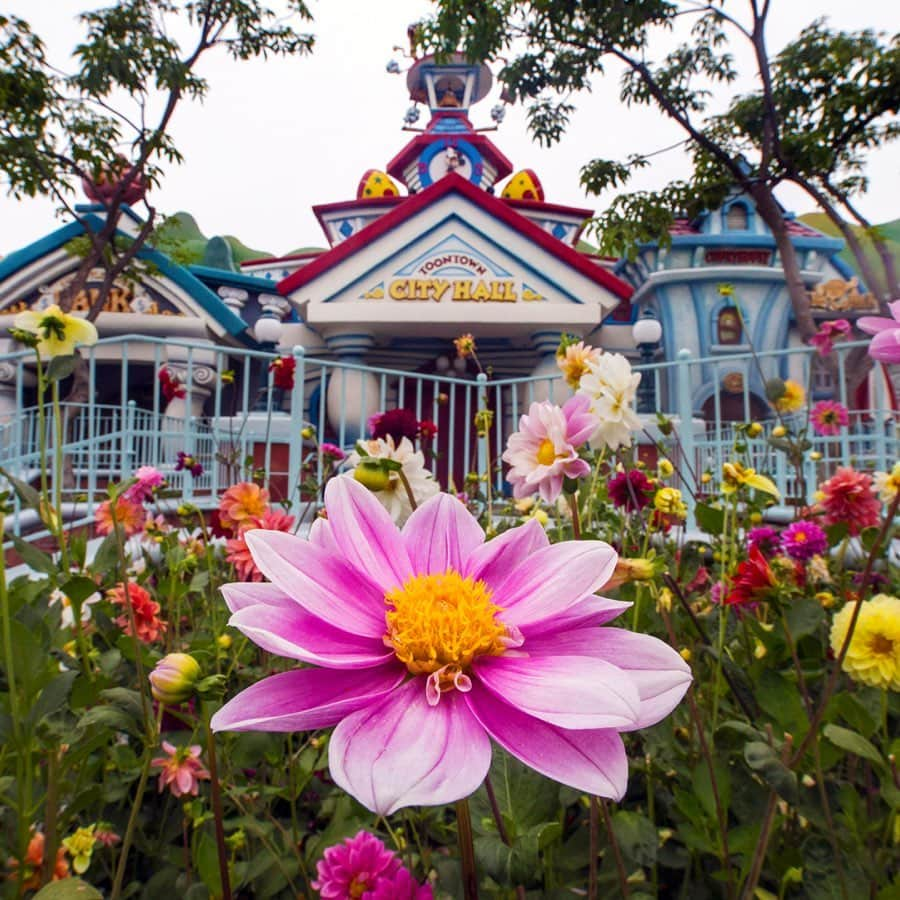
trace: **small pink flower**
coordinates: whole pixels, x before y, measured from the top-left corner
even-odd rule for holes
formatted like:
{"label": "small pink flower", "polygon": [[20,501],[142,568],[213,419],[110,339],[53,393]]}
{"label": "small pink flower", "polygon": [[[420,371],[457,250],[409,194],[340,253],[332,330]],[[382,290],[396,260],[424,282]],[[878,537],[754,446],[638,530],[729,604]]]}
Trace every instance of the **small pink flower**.
{"label": "small pink flower", "polygon": [[578,456],[578,448],[586,442],[597,428],[597,419],[589,412],[590,398],[580,394],[571,398],[562,408],[548,401],[532,403],[528,413],[521,417],[518,431],[511,435],[502,459],[511,466],[506,478],[513,486],[514,497],[519,498],[539,492],[544,502],[551,503],[558,498],[565,478],[576,479],[590,474],[590,465]]}
{"label": "small pink flower", "polygon": [[163,486],[165,478],[154,466],[141,466],[134,473],[135,482],[124,494],[131,500],[140,503],[151,498],[155,490]]}
{"label": "small pink flower", "polygon": [[847,408],[835,401],[829,400],[824,400],[817,403],[810,411],[810,420],[814,430],[820,436],[835,436],[840,434],[841,428],[849,425],[849,414]]}
{"label": "small pink flower", "polygon": [[781,548],[787,556],[794,560],[805,561],[826,551],[828,546],[827,536],[824,530],[814,522],[804,521],[799,521],[791,524],[781,535]]}
{"label": "small pink flower", "polygon": [[317,864],[317,879],[311,886],[318,891],[324,900],[362,897],[375,888],[379,879],[389,879],[401,869],[400,861],[393,852],[389,851],[379,839],[364,831],[360,831],[355,837],[345,839],[343,843],[332,846],[324,851],[323,858]]}
{"label": "small pink flower", "polygon": [[320,445],[319,449],[324,461],[335,464],[345,459],[346,455],[342,449],[334,444],[328,442],[324,442]]}
{"label": "small pink flower", "polygon": [[865,316],[857,320],[857,327],[864,332],[874,335],[868,350],[869,355],[875,360],[887,363],[900,363],[900,300],[896,300],[887,304],[893,318]]}
{"label": "small pink flower", "polygon": [[175,798],[188,794],[197,796],[199,787],[199,780],[207,780],[211,777],[200,761],[201,749],[199,745],[177,748],[167,741],[162,741],[161,747],[169,755],[152,760],[152,767],[161,768],[159,779],[159,792],[163,792],[167,786]]}
{"label": "small pink flower", "polygon": [[851,326],[848,320],[844,319],[824,321],[820,327],[818,332],[810,338],[810,344],[816,347],[818,354],[824,358],[832,352],[835,339],[848,336],[851,332]]}

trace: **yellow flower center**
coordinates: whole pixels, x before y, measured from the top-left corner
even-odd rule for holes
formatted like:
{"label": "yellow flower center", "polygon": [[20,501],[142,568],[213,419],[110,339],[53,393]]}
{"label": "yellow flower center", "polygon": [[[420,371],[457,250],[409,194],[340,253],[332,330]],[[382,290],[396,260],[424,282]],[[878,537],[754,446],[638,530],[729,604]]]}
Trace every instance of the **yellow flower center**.
{"label": "yellow flower center", "polygon": [[807,541],[807,536],[805,532],[798,530],[794,532],[793,538],[796,543],[803,543]]}
{"label": "yellow flower center", "polygon": [[472,688],[466,671],[477,656],[500,656],[511,643],[507,627],[495,617],[502,609],[491,602],[491,592],[483,581],[463,577],[452,569],[440,574],[412,576],[403,586],[388,593],[385,599],[390,609],[386,614],[387,632],[384,639],[386,645],[393,648],[396,656],[413,675],[427,674],[426,697],[432,706],[438,702],[441,694],[455,688],[464,692]]}
{"label": "yellow flower center", "polygon": [[364,873],[363,875],[355,877],[352,881],[349,887],[349,897],[354,899],[359,898],[365,893],[370,890],[371,887],[368,881],[368,873]]}
{"label": "yellow flower center", "polygon": [[873,656],[883,656],[888,657],[892,655],[894,651],[894,642],[882,634],[875,634],[870,637],[869,649]]}
{"label": "yellow flower center", "polygon": [[557,458],[555,448],[553,443],[550,439],[546,438],[540,443],[536,456],[537,462],[542,465],[547,466],[552,465]]}

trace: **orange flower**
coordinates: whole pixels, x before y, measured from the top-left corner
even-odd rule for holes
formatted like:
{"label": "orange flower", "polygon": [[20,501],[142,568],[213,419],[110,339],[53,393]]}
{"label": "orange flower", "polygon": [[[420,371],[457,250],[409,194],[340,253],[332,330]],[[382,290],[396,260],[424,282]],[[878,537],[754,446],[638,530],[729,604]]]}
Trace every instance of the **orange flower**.
{"label": "orange flower", "polygon": [[[45,835],[40,831],[35,831],[32,835],[26,851],[25,862],[24,880],[21,885],[24,890],[38,890],[42,885],[41,872],[45,849]],[[66,859],[66,851],[64,847],[58,847],[57,854],[52,880],[56,881],[69,877],[69,865]],[[7,877],[8,881],[17,881],[19,861],[14,858],[10,858],[7,864],[11,871]]]}
{"label": "orange flower", "polygon": [[244,522],[252,518],[262,517],[268,510],[269,496],[268,492],[257,484],[250,482],[241,482],[229,488],[223,495],[219,505],[220,521],[222,525],[229,528],[240,529]]}
{"label": "orange flower", "polygon": [[258,528],[286,532],[290,532],[294,524],[294,517],[277,511],[269,510],[261,517],[257,517],[246,522],[236,538],[231,539],[226,542],[226,561],[234,564],[239,579],[246,582],[262,582],[265,578],[254,562],[252,555],[246,543],[245,536],[247,532]]}
{"label": "orange flower", "polygon": [[471,333],[465,333],[453,341],[459,358],[465,358],[474,355],[476,350],[475,339]]}
{"label": "orange flower", "polygon": [[[167,627],[167,623],[159,618],[160,605],[152,599],[148,591],[135,582],[128,582],[128,594],[134,613],[135,624],[138,638],[145,643],[151,643],[157,640]],[[120,583],[107,592],[108,599],[115,604],[127,607],[124,584]],[[131,623],[127,612],[120,616],[115,621],[126,635],[131,636]]]}
{"label": "orange flower", "polygon": [[114,511],[115,515],[115,522],[110,500],[104,501],[95,511],[96,530],[99,535],[107,535],[113,532],[116,524],[123,530],[125,536],[128,537],[141,531],[144,525],[146,512],[141,502],[132,499],[123,494],[116,499]]}

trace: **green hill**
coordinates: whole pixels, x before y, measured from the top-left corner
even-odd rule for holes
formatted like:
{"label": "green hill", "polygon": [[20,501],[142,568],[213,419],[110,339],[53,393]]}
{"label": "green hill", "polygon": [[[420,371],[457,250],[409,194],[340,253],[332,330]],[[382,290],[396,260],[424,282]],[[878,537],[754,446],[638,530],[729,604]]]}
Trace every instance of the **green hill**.
{"label": "green hill", "polygon": [[[203,260],[209,239],[200,229],[194,217],[189,212],[181,211],[167,218],[158,229],[154,244],[162,251],[178,262],[185,265],[198,264]],[[249,259],[270,256],[269,251],[250,248],[234,236],[226,235],[223,239],[230,245],[235,265]]]}
{"label": "green hill", "polygon": [[[891,252],[896,265],[900,270],[900,219],[896,219],[876,226],[881,233]],[[826,234],[841,237],[838,227],[823,213],[808,213],[798,217],[800,221]],[[882,277],[883,267],[874,246],[862,228],[851,226],[860,239],[865,255],[870,262],[877,276]],[[838,256],[851,267],[858,275],[856,261],[851,252],[846,248]]]}

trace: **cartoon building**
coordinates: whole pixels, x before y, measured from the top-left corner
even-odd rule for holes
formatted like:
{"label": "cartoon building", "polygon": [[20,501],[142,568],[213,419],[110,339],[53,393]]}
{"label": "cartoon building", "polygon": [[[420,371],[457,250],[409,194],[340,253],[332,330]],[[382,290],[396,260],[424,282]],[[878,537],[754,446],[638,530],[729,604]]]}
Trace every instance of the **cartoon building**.
{"label": "cartoon building", "polygon": [[[428,56],[414,61],[405,76],[412,107],[405,118],[412,137],[385,166],[364,172],[353,199],[320,205],[314,209],[330,248],[234,265],[223,243],[211,242],[202,265],[181,265],[158,249],[145,248],[139,278],[116,284],[96,323],[102,337],[131,334],[187,341],[193,347],[304,348],[309,355],[412,372],[466,371],[464,360],[453,360],[452,339],[465,331],[476,335],[481,360],[497,376],[556,375],[554,353],[563,334],[576,335],[597,346],[639,357],[633,325],[647,311],[662,325],[659,346],[641,345],[644,359],[673,359],[682,348],[712,360],[692,384],[694,413],[709,418],[741,418],[764,413],[762,376],[786,375],[784,359],[768,358],[760,372],[743,362],[728,366],[728,355],[751,347],[762,353],[794,345],[790,305],[773,239],[750,202],[739,194],[694,221],[678,220],[670,247],[643,246],[633,262],[603,259],[580,248],[579,237],[591,211],[547,202],[538,175],[529,169],[516,170],[488,136],[496,127],[475,128],[469,113],[491,90],[491,70],[458,57],[442,63]],[[0,261],[0,329],[10,325],[15,312],[52,303],[79,264],[67,248],[85,228],[99,228],[106,212],[101,204],[80,208],[82,217]],[[137,346],[130,352],[128,384],[118,378],[118,344],[102,357],[103,377],[97,379],[97,403],[112,403],[128,397],[148,407],[160,365],[192,383],[190,407],[175,399],[165,411],[168,416],[213,415],[211,397],[222,363],[193,356],[188,372],[184,347],[174,343],[165,350]],[[852,315],[872,304],[836,256],[843,244],[791,219],[789,226],[814,303],[823,316]],[[356,402],[360,420],[377,401],[373,375],[360,370],[352,383],[332,379],[323,406],[331,419]],[[267,376],[261,371],[237,371],[233,395],[246,398]],[[22,390],[0,374],[0,413],[14,411]],[[657,408],[670,402],[674,386],[661,379]],[[140,225],[135,214],[125,211],[123,232]],[[430,117],[424,128],[413,128],[422,106]],[[93,286],[74,308],[87,308]],[[831,389],[824,374],[819,392]]]}

